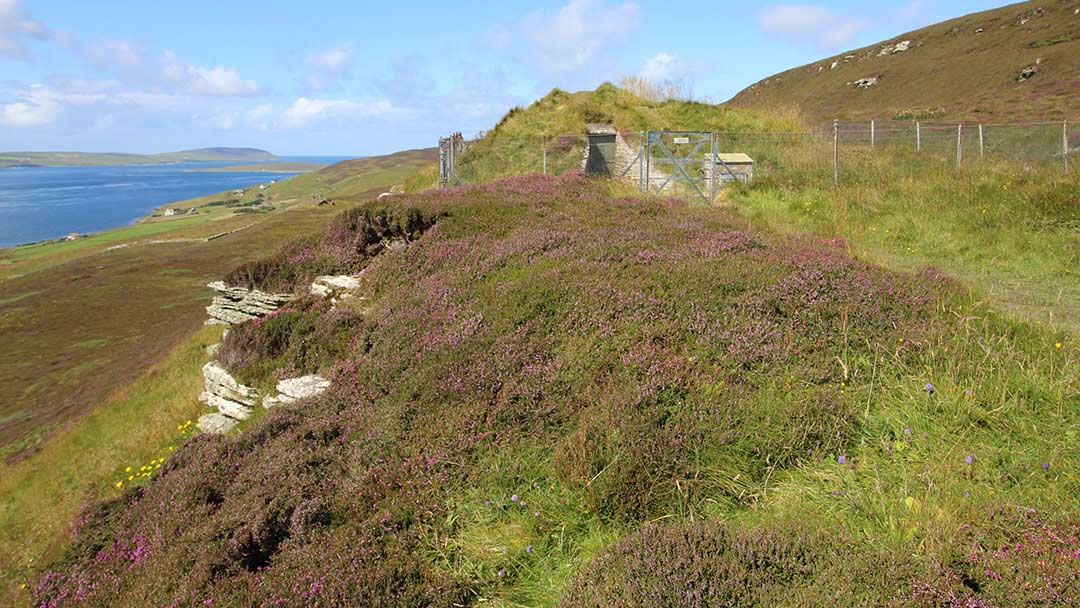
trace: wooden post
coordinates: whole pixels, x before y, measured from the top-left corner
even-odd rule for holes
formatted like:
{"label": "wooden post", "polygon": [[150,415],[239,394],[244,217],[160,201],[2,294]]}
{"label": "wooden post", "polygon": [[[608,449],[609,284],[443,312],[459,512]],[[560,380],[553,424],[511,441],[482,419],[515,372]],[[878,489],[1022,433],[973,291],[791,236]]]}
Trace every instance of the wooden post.
{"label": "wooden post", "polygon": [[916,135],[917,151],[921,151],[921,123],[917,121],[916,124]]}
{"label": "wooden post", "polygon": [[961,165],[962,161],[962,124],[958,125],[957,146],[957,168],[959,169]]}
{"label": "wooden post", "polygon": [[547,173],[547,156],[546,139],[546,135],[542,135],[543,159],[543,174],[546,175]]}
{"label": "wooden post", "polygon": [[1068,133],[1068,125],[1067,120],[1063,122],[1063,162],[1065,171],[1068,172],[1069,168],[1069,161],[1068,156],[1069,152]]}
{"label": "wooden post", "polygon": [[979,123],[979,154],[981,159],[984,155],[984,136],[983,125]]}
{"label": "wooden post", "polygon": [[870,122],[870,134],[871,144],[872,150],[875,146],[875,121],[873,118]]}
{"label": "wooden post", "polygon": [[834,186],[838,186],[838,145],[839,141],[838,136],[838,120],[834,119],[833,127],[834,135]]}

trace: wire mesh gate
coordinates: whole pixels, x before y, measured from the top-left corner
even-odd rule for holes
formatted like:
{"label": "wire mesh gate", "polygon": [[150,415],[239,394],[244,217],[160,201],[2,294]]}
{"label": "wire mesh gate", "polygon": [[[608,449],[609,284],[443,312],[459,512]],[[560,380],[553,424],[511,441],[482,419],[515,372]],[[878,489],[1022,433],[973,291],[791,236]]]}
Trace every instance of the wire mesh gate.
{"label": "wire mesh gate", "polygon": [[716,171],[708,165],[718,160],[716,135],[712,132],[700,131],[666,131],[647,131],[643,151],[643,168],[641,182],[642,192],[662,194],[667,189],[674,194],[696,194],[709,203],[716,198]]}

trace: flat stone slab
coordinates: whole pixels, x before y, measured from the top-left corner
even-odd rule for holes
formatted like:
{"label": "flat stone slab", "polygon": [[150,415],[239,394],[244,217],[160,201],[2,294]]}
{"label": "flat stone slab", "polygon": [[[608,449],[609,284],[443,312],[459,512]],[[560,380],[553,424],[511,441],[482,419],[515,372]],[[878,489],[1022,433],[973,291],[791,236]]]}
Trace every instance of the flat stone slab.
{"label": "flat stone slab", "polygon": [[236,324],[262,317],[276,310],[294,298],[293,294],[277,294],[264,292],[259,290],[228,286],[222,281],[217,281],[207,284],[210,288],[220,293],[206,309],[211,319],[228,324]]}
{"label": "flat stone slab", "polygon": [[223,368],[215,362],[211,361],[202,366],[205,385],[205,395],[210,394],[216,395],[224,399],[249,407],[253,407],[258,404],[260,400],[258,392],[254,388],[243,385],[238,382]]}
{"label": "flat stone slab", "polygon": [[276,386],[278,396],[268,396],[263,399],[263,406],[269,408],[279,405],[289,404],[302,399],[318,396],[327,390],[332,382],[316,374],[296,378],[281,380]]}
{"label": "flat stone slab", "polygon": [[334,276],[327,275],[317,277],[312,283],[309,290],[311,294],[321,297],[326,297],[338,291],[350,291],[359,288],[361,284],[360,278],[355,276],[343,275]]}
{"label": "flat stone slab", "polygon": [[203,433],[212,434],[223,434],[234,428],[238,424],[237,420],[230,418],[219,413],[210,413],[199,417],[197,422],[197,426]]}

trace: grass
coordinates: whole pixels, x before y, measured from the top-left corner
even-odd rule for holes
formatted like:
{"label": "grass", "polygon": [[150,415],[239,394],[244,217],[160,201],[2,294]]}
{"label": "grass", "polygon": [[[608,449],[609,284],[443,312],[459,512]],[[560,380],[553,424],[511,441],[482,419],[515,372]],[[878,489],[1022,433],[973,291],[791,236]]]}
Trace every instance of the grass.
{"label": "grass", "polygon": [[200,368],[207,358],[204,347],[220,339],[221,328],[207,328],[198,332],[128,386],[114,394],[92,413],[59,431],[33,454],[17,463],[0,465],[0,589],[7,591],[0,595],[4,604],[26,598],[11,592],[28,581],[27,576],[42,562],[55,557],[66,545],[71,523],[86,503],[118,495],[121,490],[114,485],[119,481],[127,485],[144,483],[145,478],[128,480],[128,476],[136,477],[146,464],[168,454],[188,430],[185,422],[199,415],[204,408],[197,400],[202,389]]}
{"label": "grass", "polygon": [[[1080,74],[1080,42],[1075,35],[1075,6],[1068,3],[1018,3],[969,15],[905,33],[873,45],[849,51],[773,75],[745,89],[727,103],[736,107],[762,110],[795,105],[813,120],[886,118],[913,108],[943,109],[950,122],[1000,122],[1077,119],[1074,82]],[[908,51],[878,56],[883,46],[909,39],[913,43]],[[851,84],[858,79],[879,76],[878,84],[868,89],[857,89]],[[1029,80],[1018,82],[1020,70],[1038,64],[1038,73]]]}
{"label": "grass", "polygon": [[828,239],[841,238],[852,255],[903,271],[933,266],[977,289],[998,306],[1050,326],[1080,331],[1080,231],[1080,207],[1074,195],[1078,174],[1065,174],[1060,167],[1050,163],[1018,164],[1012,160],[997,158],[970,161],[960,172],[937,155],[906,150],[870,150],[857,147],[845,148],[840,188],[834,187],[825,152],[810,145],[796,145],[776,156],[766,157],[755,184],[730,194],[730,200],[752,223],[789,233],[809,232]]}
{"label": "grass", "polygon": [[[299,302],[278,316],[309,314],[310,330],[282,332],[278,322],[263,322],[246,329],[252,344],[279,342],[261,375],[319,370],[334,380],[322,398],[273,410],[235,437],[193,440],[166,461],[163,474],[140,493],[127,492],[89,515],[70,550],[37,581],[36,600],[105,605],[128,602],[303,605],[319,601],[366,605],[709,605],[680,590],[701,590],[716,602],[736,606],[900,605],[937,606],[1068,605],[1078,590],[1076,562],[1035,558],[1077,551],[1080,409],[1079,351],[1073,333],[996,313],[981,294],[931,271],[898,274],[849,257],[843,244],[751,228],[733,210],[627,197],[607,183],[571,176],[527,177],[368,204],[442,218],[408,246],[365,259],[355,247],[342,249],[340,264],[365,263],[362,309],[330,311]],[[347,242],[367,229],[339,221],[319,241]],[[1021,538],[1035,549],[1012,551]]]}

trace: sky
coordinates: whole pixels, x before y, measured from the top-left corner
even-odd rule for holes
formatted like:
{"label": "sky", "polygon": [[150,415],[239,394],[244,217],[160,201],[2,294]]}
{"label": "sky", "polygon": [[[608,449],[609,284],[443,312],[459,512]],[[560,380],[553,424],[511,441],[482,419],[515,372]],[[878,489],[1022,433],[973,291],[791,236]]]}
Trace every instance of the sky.
{"label": "sky", "polygon": [[370,155],[435,145],[438,136],[457,131],[470,135],[491,127],[514,105],[527,105],[556,87],[575,92],[628,76],[643,76],[657,81],[681,79],[690,85],[695,99],[718,103],[769,75],[944,20],[1008,4],[975,0],[847,1],[809,3],[727,2],[679,3],[645,0],[582,0],[477,2],[230,0],[167,2],[124,0],[0,0],[0,150],[65,150],[149,153],[210,146],[251,146],[286,155]]}

